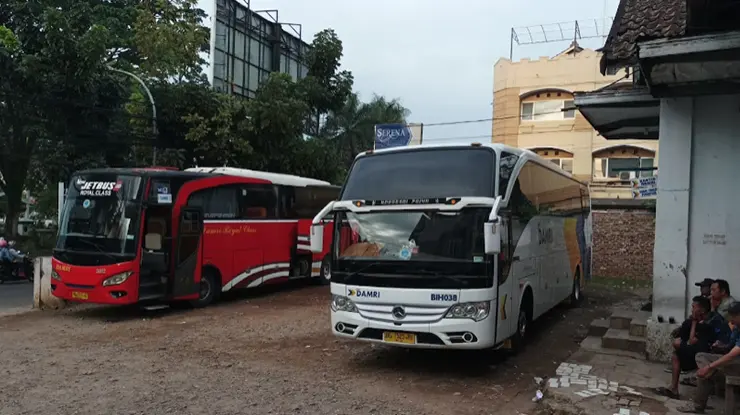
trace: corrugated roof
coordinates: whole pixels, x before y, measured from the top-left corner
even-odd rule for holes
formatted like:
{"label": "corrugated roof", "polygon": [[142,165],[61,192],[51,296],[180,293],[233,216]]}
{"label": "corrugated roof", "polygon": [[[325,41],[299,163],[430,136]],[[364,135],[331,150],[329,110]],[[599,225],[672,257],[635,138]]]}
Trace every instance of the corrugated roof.
{"label": "corrugated roof", "polygon": [[601,50],[604,54],[602,58],[601,67],[602,73],[606,71],[606,67],[615,65],[622,66],[636,63],[636,42],[655,39],[680,37],[686,35],[687,23],[687,0],[621,0],[610,32],[604,46]]}

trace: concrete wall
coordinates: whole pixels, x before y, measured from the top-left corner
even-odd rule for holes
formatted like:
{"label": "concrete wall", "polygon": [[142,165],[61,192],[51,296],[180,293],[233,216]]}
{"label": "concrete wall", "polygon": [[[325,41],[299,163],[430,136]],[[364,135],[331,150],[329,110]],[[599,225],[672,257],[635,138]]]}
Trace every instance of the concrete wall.
{"label": "concrete wall", "polygon": [[67,305],[65,301],[54,296],[51,292],[51,274],[52,268],[51,261],[51,257],[40,257],[35,259],[34,270],[34,286],[33,307],[41,309],[56,309],[63,308]]}
{"label": "concrete wall", "polygon": [[688,314],[689,300],[697,291],[693,284],[705,278],[720,278],[728,280],[736,295],[740,293],[740,223],[740,193],[735,190],[737,186],[737,159],[740,152],[740,95],[725,95],[661,100],[660,138],[663,155],[658,193],[654,269],[654,298],[653,317],[655,321],[681,320]]}
{"label": "concrete wall", "polygon": [[[492,138],[496,142],[522,148],[549,148],[562,150],[573,154],[573,174],[583,181],[602,180],[601,162],[594,163],[594,153],[614,145],[635,145],[655,152],[655,166],[657,167],[658,140],[631,140],[607,141],[597,133],[581,114],[577,111],[575,118],[555,121],[521,121],[521,102],[539,99],[572,99],[572,92],[581,91],[591,91],[608,85],[626,76],[624,70],[612,76],[602,76],[599,70],[600,53],[588,48],[576,54],[563,54],[553,57],[542,57],[537,60],[524,59],[513,62],[507,59],[501,59],[494,65],[494,96]],[[527,93],[546,88],[556,88],[564,90],[549,97],[526,96]],[[609,195],[594,194],[594,198],[609,197]]]}
{"label": "concrete wall", "polygon": [[655,237],[655,215],[652,211],[643,209],[637,210],[611,209],[609,210],[595,210],[593,214],[593,274],[597,277],[632,279],[647,281],[652,280],[653,266],[653,248]]}

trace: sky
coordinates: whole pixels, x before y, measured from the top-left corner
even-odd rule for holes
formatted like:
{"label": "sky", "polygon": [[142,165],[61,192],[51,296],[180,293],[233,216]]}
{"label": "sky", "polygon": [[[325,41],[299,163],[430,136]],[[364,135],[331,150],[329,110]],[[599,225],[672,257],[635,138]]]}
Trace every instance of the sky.
{"label": "sky", "polygon": [[[596,26],[602,34],[605,18],[607,31],[619,0],[461,0],[457,2],[441,0],[249,0],[252,10],[278,9],[281,22],[301,23],[304,41],[309,43],[316,32],[330,27],[336,31],[344,46],[343,68],[353,72],[354,88],[365,101],[375,94],[398,99],[411,113],[408,122],[424,123],[424,144],[490,142],[493,92],[493,66],[498,59],[509,56],[511,28],[545,25],[549,38],[557,37],[555,22],[570,22],[570,33],[575,19],[581,23],[583,36],[596,34]],[[553,56],[570,46],[568,41],[534,45],[514,45],[514,59]],[[199,6],[211,16],[215,8],[215,0],[199,0]],[[603,46],[603,38],[580,40],[581,46],[595,48]],[[435,126],[429,124],[476,120],[489,120],[451,125]],[[247,0],[238,0],[245,5]]]}

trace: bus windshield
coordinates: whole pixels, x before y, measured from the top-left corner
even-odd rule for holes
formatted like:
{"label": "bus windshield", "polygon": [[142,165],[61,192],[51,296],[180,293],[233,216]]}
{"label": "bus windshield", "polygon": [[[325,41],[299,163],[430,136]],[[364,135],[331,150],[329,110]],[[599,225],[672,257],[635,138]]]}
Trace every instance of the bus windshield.
{"label": "bus windshield", "polygon": [[339,223],[336,256],[338,260],[369,261],[412,261],[455,262],[484,262],[483,224],[487,219],[490,208],[472,208],[456,212],[444,212],[431,210],[361,213],[343,212],[337,214],[337,219],[335,223]]}
{"label": "bus windshield", "polygon": [[62,214],[56,248],[60,250],[83,252],[99,252],[109,254],[136,255],[136,243],[141,213],[142,178],[138,177],[113,173],[96,173],[74,176],[68,190]]}
{"label": "bus windshield", "polygon": [[384,200],[451,197],[493,197],[495,156],[491,148],[479,147],[441,148],[420,148],[415,150],[374,154],[363,156],[355,161],[341,195],[341,200]]}

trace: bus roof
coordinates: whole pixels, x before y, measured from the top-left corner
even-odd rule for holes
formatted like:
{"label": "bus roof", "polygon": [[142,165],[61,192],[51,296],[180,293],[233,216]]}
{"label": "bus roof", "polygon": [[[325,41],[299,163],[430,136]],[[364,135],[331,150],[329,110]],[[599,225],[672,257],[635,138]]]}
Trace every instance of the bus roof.
{"label": "bus roof", "polygon": [[269,181],[274,184],[297,187],[320,186],[333,186],[329,182],[308,178],[292,175],[283,174],[228,167],[197,167],[184,170],[187,172],[193,172],[209,174],[219,174],[260,179]]}
{"label": "bus roof", "polygon": [[175,176],[202,177],[208,176],[206,174],[195,172],[188,172],[170,169],[171,168],[96,168],[94,169],[87,169],[74,172],[75,175],[96,174],[115,174],[124,175],[147,176],[171,177]]}
{"label": "bus roof", "polygon": [[404,152],[427,149],[451,149],[474,148],[487,148],[498,152],[505,151],[538,163],[574,180],[581,182],[570,173],[560,168],[534,152],[528,149],[519,148],[497,143],[482,143],[460,144],[449,143],[451,144],[438,144],[397,147],[377,150],[369,150],[358,154],[355,159],[370,154],[380,154],[387,153]]}

